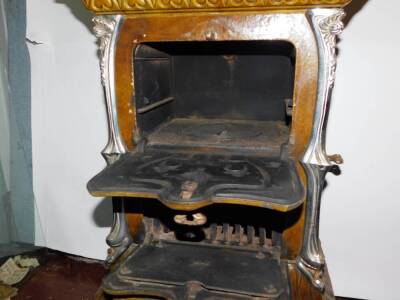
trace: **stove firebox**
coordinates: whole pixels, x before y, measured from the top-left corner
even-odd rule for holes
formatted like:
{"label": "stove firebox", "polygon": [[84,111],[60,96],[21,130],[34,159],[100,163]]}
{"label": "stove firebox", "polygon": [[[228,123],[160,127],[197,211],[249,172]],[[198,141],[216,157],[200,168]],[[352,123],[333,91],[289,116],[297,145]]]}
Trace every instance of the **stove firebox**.
{"label": "stove firebox", "polygon": [[342,30],[343,7],[349,0],[254,2],[221,2],[216,7],[207,2],[178,2],[157,0],[153,3],[122,1],[107,5],[97,0],[83,0],[87,8],[102,14],[94,18],[95,32],[100,39],[101,71],[107,106],[110,137],[103,154],[109,165],[87,183],[92,196],[113,197],[114,223],[107,240],[110,250],[106,261],[112,271],[104,280],[100,290],[102,297],[138,299],[308,299],[329,299],[333,296],[318,235],[319,207],[325,175],[341,162],[340,155],[327,156],[324,145],[326,118],[336,69],[335,38]]}
{"label": "stove firebox", "polygon": [[[136,49],[134,65],[135,83],[135,105],[137,109],[138,134],[147,136],[161,126],[168,127],[167,122],[176,123],[183,122],[182,126],[191,128],[182,132],[190,136],[207,139],[208,134],[222,147],[226,146],[223,141],[231,139],[242,140],[264,134],[259,132],[246,132],[246,127],[253,121],[262,121],[271,127],[271,136],[278,139],[281,144],[287,142],[290,122],[290,117],[287,113],[287,105],[290,105],[293,94],[295,49],[289,42],[241,41],[239,42],[175,42],[140,44]],[[243,123],[243,130],[223,131],[223,125],[207,125],[214,120],[220,120],[238,127]],[[265,140],[263,144],[267,147],[273,140],[264,132]],[[179,144],[181,140],[172,142]]]}

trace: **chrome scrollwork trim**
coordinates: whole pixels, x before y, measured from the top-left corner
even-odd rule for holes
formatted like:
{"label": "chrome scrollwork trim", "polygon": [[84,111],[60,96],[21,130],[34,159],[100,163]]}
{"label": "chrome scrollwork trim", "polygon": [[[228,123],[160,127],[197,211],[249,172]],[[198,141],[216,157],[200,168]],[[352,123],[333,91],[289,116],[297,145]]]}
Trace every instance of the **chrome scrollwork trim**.
{"label": "chrome scrollwork trim", "polygon": [[321,198],[325,177],[330,168],[326,166],[320,166],[311,164],[303,163],[308,179],[308,184],[306,208],[305,228],[300,256],[297,261],[297,264],[299,268],[307,277],[315,287],[322,291],[324,290],[324,283],[322,279],[325,263],[320,243],[319,234],[319,222]]}
{"label": "chrome scrollwork trim", "polygon": [[314,118],[311,138],[307,149],[302,159],[303,162],[318,165],[330,166],[335,163],[326,153],[325,146],[325,132],[327,113],[328,112],[332,89],[335,81],[336,69],[336,37],[343,31],[344,25],[342,21],[345,14],[343,9],[311,9],[309,13],[310,18],[319,49],[319,75],[317,100]]}
{"label": "chrome scrollwork trim", "polygon": [[[117,160],[121,154],[126,153],[126,147],[121,136],[118,123],[117,106],[115,87],[115,47],[119,32],[123,19],[120,14],[115,16],[97,16],[93,18],[95,35],[100,39],[100,58],[101,80],[104,90],[105,95],[108,121],[109,135],[108,143],[101,153],[107,162],[107,164],[111,164]],[[124,202],[124,198],[113,198],[113,224],[110,232],[106,239],[107,244],[110,246],[106,260],[106,264],[109,265],[113,263],[125,252],[132,242],[132,238],[130,235],[128,226],[125,215]]]}
{"label": "chrome scrollwork trim", "polygon": [[336,38],[343,30],[344,26],[342,20],[345,15],[343,9],[313,9],[309,11],[310,21],[312,25],[317,42],[319,53],[319,75],[317,99],[310,142],[302,159],[302,163],[307,175],[307,196],[304,231],[302,247],[300,255],[297,260],[297,265],[299,269],[319,291],[324,291],[325,285],[323,278],[325,263],[319,237],[319,222],[321,198],[326,173],[336,164],[340,164],[342,161],[340,155],[327,156],[325,148],[326,124],[331,94],[334,85],[336,72]]}
{"label": "chrome scrollwork trim", "polygon": [[126,147],[120,133],[118,122],[117,105],[115,87],[115,46],[123,20],[122,15],[117,15],[115,16],[97,16],[93,18],[95,35],[100,39],[100,59],[101,79],[105,94],[108,120],[109,134],[108,142],[102,152],[102,154],[109,164],[113,163],[121,154],[126,153]]}

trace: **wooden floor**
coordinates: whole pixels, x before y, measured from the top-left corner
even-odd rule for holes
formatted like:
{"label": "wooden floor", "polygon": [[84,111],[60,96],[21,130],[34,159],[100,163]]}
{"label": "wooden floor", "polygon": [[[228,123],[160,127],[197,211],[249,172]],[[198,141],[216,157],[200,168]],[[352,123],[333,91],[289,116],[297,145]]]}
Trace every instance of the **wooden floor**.
{"label": "wooden floor", "polygon": [[[106,274],[106,270],[101,262],[73,256],[58,252],[44,249],[36,252],[35,254],[40,260],[41,266],[37,269],[25,280],[18,287],[18,295],[11,300],[90,300],[95,299],[95,294],[101,282],[102,277]],[[336,299],[345,300],[350,300],[350,298],[341,298]]]}
{"label": "wooden floor", "polygon": [[94,295],[100,285],[102,277],[106,274],[106,270],[101,262],[67,255],[59,252],[49,251],[42,251],[40,256],[41,266],[18,287],[18,295],[11,300],[74,300],[88,300],[95,299]]}

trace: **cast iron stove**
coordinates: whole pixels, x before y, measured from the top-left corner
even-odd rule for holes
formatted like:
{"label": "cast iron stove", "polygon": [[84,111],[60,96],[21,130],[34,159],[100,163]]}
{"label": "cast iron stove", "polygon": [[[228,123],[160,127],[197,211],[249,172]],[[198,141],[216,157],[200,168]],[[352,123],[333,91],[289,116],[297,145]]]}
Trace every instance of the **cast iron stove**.
{"label": "cast iron stove", "polygon": [[336,68],[335,37],[342,29],[343,7],[348,0],[294,1],[180,1],[114,1],[84,0],[86,7],[102,15],[94,17],[96,35],[100,38],[102,80],[105,90],[110,134],[109,141],[103,153],[109,165],[88,183],[88,189],[93,196],[112,197],[114,206],[114,224],[107,240],[110,248],[107,260],[110,270],[101,287],[102,297],[141,299],[298,299],[300,295],[306,295],[307,299],[331,298],[332,294],[318,235],[319,202],[325,174],[342,161],[339,155],[327,156],[324,145],[326,117]]}

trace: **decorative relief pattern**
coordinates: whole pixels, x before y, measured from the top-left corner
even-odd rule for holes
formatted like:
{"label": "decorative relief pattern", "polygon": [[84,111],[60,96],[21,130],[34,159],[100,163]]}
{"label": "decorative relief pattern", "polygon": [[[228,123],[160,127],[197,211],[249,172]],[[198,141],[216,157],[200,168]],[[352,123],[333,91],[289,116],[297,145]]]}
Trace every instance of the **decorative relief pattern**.
{"label": "decorative relief pattern", "polygon": [[100,45],[99,49],[100,53],[100,59],[101,77],[102,85],[105,86],[108,84],[108,76],[106,68],[107,68],[107,64],[109,59],[109,49],[112,35],[114,31],[116,23],[114,19],[110,19],[102,17],[94,17],[93,20],[94,26],[93,30],[95,35],[100,41]]}
{"label": "decorative relief pattern", "polygon": [[[104,88],[106,103],[109,132],[109,137],[108,142],[102,153],[108,164],[111,164],[117,160],[121,154],[126,153],[126,147],[119,132],[115,87],[115,46],[121,24],[123,20],[123,16],[118,15],[114,16],[97,16],[93,18],[94,28],[94,32],[101,42],[99,47],[100,57],[101,81]],[[113,198],[113,205],[114,211],[113,216],[113,224],[110,232],[106,240],[108,245],[110,246],[106,260],[106,264],[110,265],[116,261],[128,248],[132,243],[132,239],[129,233],[128,225],[125,217],[124,208],[124,199],[118,198]]]}
{"label": "decorative relief pattern", "polygon": [[126,147],[123,141],[119,130],[116,103],[114,66],[115,62],[115,44],[118,33],[119,27],[122,21],[122,16],[107,17],[105,16],[97,16],[93,18],[95,35],[100,39],[100,57],[101,79],[105,94],[109,129],[109,139],[107,144],[102,153],[109,164],[113,162],[122,154],[126,152]]}
{"label": "decorative relief pattern", "polygon": [[340,155],[327,156],[325,148],[326,119],[333,86],[335,81],[336,69],[336,37],[343,31],[344,25],[342,20],[345,15],[343,9],[313,9],[309,11],[310,19],[315,35],[319,51],[319,69],[318,92],[311,138],[306,151],[302,159],[302,163],[306,172],[308,185],[306,207],[305,224],[301,254],[297,260],[297,265],[299,269],[310,281],[313,285],[321,291],[325,290],[325,284],[323,280],[323,276],[325,268],[325,262],[320,244],[319,233],[319,221],[321,200],[321,196],[324,185],[325,177],[335,164],[341,163],[341,159]]}
{"label": "decorative relief pattern", "polygon": [[349,3],[352,0],[83,0],[86,7],[91,10],[97,12],[118,12],[127,11],[160,10],[210,9],[239,8],[241,7],[246,8],[254,7],[277,8],[315,7],[322,7],[343,6]]}
{"label": "decorative relief pattern", "polygon": [[312,132],[312,136],[302,161],[307,163],[324,166],[331,166],[335,161],[326,154],[325,145],[325,131],[327,111],[329,107],[329,103],[331,99],[331,92],[335,81],[337,56],[336,53],[336,43],[337,35],[343,31],[344,25],[342,21],[345,15],[343,9],[313,9],[309,12],[316,37],[319,50],[319,69],[318,92],[314,121]]}
{"label": "decorative relief pattern", "polygon": [[328,85],[328,89],[333,87],[336,75],[336,63],[337,59],[336,52],[336,39],[337,35],[341,34],[344,28],[342,20],[345,16],[345,12],[343,10],[339,10],[336,14],[326,17],[318,16],[316,18],[320,28],[321,34],[323,38],[326,49],[326,59],[329,66]]}

